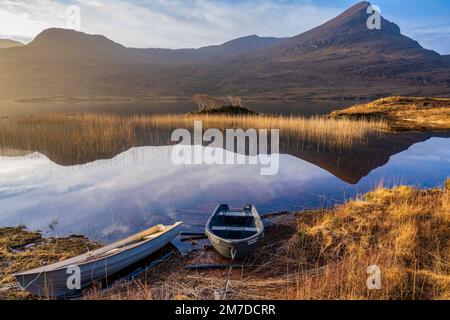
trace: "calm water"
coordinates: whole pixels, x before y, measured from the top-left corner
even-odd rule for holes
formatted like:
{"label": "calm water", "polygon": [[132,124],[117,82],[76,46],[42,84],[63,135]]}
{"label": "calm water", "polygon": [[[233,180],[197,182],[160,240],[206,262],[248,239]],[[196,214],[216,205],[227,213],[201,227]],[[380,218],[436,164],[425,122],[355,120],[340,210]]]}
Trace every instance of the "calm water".
{"label": "calm water", "polygon": [[[196,105],[192,101],[163,102],[110,102],[106,103],[102,102],[92,103],[88,102],[72,103],[58,103],[54,102],[50,103],[41,102],[25,103],[20,103],[0,101],[0,116],[24,115],[54,112],[98,112],[122,114],[151,114],[174,113],[187,113],[196,109]],[[334,110],[346,108],[358,102],[340,101],[246,101],[245,106],[259,113],[266,114],[302,115],[306,116],[321,115],[327,114]]]}
{"label": "calm water", "polygon": [[[38,153],[17,157],[0,157],[0,225],[10,225],[25,224],[31,228],[61,235],[81,233],[106,242],[128,235],[156,223],[170,223],[181,219],[190,227],[199,227],[204,224],[211,210],[219,203],[229,203],[236,206],[252,203],[263,213],[277,211],[326,207],[367,191],[382,182],[388,185],[402,183],[425,187],[441,186],[450,173],[450,139],[434,137],[430,138],[414,139],[400,150],[385,147],[367,153],[367,158],[349,157],[345,160],[339,159],[337,167],[330,166],[329,156],[303,157],[311,162],[300,159],[302,155],[280,154],[280,172],[273,176],[261,176],[258,165],[212,166],[201,165],[191,166],[179,166],[172,164],[169,158],[171,147],[144,147],[131,149],[109,160],[101,160],[77,166],[61,166],[48,159],[45,155]],[[50,232],[50,224],[54,225],[54,232]]]}

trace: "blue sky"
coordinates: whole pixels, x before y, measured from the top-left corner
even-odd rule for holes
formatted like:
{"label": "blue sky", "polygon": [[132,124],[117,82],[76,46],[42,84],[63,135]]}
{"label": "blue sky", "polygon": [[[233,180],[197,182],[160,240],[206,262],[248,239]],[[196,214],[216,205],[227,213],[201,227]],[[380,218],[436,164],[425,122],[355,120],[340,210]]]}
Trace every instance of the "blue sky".
{"label": "blue sky", "polygon": [[[115,41],[131,47],[166,47],[170,48],[195,47],[221,43],[242,36],[253,34],[283,37],[297,35],[332,18],[357,2],[352,0],[191,0],[4,0],[0,0],[0,38],[12,38],[28,42],[43,30],[50,27],[66,27],[67,19],[66,12],[68,5],[78,5],[81,11],[81,31],[88,33],[102,34]],[[435,50],[442,54],[450,54],[450,1],[446,0],[379,0],[371,2],[381,7],[382,15],[400,26],[404,34],[418,40],[424,47]]]}

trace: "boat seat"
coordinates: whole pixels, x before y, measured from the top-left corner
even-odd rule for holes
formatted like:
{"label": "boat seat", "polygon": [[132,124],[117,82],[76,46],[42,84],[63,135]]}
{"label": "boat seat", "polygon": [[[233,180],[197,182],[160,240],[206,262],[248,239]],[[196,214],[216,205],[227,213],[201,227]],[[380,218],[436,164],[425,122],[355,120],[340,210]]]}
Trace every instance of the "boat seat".
{"label": "boat seat", "polygon": [[240,227],[222,226],[213,226],[212,229],[212,231],[224,231],[243,232],[257,232],[257,228],[253,227]]}
{"label": "boat seat", "polygon": [[218,215],[224,217],[246,217],[248,216],[246,212],[242,211],[223,211],[218,214]]}

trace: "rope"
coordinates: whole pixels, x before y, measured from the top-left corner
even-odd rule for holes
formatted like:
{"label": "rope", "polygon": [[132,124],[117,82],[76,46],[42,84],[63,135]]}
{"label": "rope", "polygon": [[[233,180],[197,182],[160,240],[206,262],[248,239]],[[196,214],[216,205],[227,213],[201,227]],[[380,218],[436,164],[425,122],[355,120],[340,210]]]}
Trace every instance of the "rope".
{"label": "rope", "polygon": [[231,282],[230,280],[232,275],[233,265],[234,260],[237,253],[237,250],[234,248],[232,248],[230,254],[231,252],[231,261],[228,273],[225,284],[225,287],[223,293],[223,300],[226,300],[227,295],[229,286]]}
{"label": "rope", "polygon": [[40,271],[38,275],[30,282],[29,282],[27,286],[23,287],[23,289],[27,290],[30,285],[31,285],[38,280],[38,279],[43,272],[44,271]]}

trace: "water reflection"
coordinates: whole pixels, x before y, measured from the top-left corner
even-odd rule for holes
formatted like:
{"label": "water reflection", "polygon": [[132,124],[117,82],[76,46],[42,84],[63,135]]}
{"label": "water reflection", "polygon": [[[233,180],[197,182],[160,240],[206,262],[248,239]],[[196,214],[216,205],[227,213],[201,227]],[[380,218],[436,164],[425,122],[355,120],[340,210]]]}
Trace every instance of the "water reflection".
{"label": "water reflection", "polygon": [[246,203],[253,203],[263,212],[294,210],[327,206],[366,191],[382,180],[389,184],[399,182],[430,187],[441,184],[450,173],[450,139],[433,138],[425,142],[415,144],[407,150],[391,157],[387,164],[374,170],[355,185],[346,182],[316,165],[291,155],[280,155],[280,173],[275,176],[261,176],[259,165],[213,166],[174,166],[169,159],[171,147],[146,147],[134,148],[120,154],[109,160],[100,160],[76,166],[60,166],[38,152],[24,156],[0,157],[0,225],[27,224],[30,228],[48,231],[50,222],[58,221],[54,232],[60,235],[79,232],[107,242],[137,231],[148,225],[183,220],[191,225],[203,224],[211,210],[217,203],[224,202],[240,206]]}
{"label": "water reflection", "polygon": [[339,150],[328,148],[322,148],[318,149],[313,146],[304,145],[300,148],[293,145],[282,145],[281,149],[283,153],[288,153],[314,164],[326,170],[347,183],[353,184],[357,184],[374,170],[388,163],[393,156],[408,149],[415,144],[426,141],[434,137],[449,138],[450,132],[414,132],[412,133],[393,133],[371,138],[362,146],[345,150]]}
{"label": "water reflection", "polygon": [[[329,172],[340,179],[351,184],[356,184],[373,170],[387,163],[391,156],[403,151],[417,143],[425,141],[433,137],[450,137],[450,132],[442,132],[388,133],[369,136],[362,142],[355,142],[354,145],[344,146],[322,143],[313,139],[307,139],[298,133],[281,132],[280,141],[280,153],[292,155],[311,163]],[[143,129],[136,129],[136,139],[128,139],[120,131],[106,142],[100,138],[97,132],[89,134],[85,136],[65,135],[56,130],[40,136],[32,130],[17,131],[0,144],[0,156],[18,156],[28,153],[24,148],[38,151],[48,157],[51,161],[64,166],[71,166],[91,163],[99,159],[111,159],[132,147],[151,146],[165,146],[174,144],[171,140],[171,136],[176,127],[164,127],[153,126]]]}

